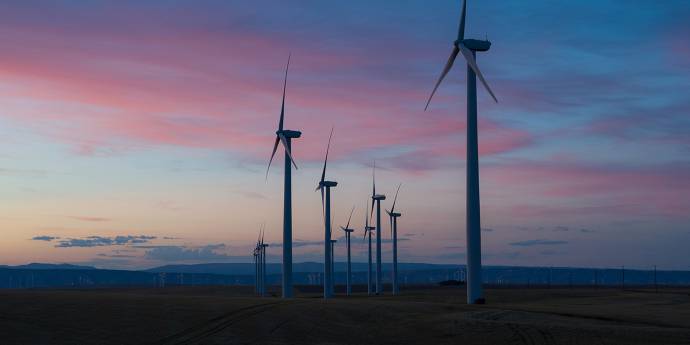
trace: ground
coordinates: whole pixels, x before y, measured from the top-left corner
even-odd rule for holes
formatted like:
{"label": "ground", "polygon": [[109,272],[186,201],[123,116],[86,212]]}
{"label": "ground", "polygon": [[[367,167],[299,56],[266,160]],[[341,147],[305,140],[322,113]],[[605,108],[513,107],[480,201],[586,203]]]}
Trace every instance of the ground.
{"label": "ground", "polygon": [[605,289],[487,289],[487,305],[469,306],[464,304],[464,290],[456,287],[432,287],[404,290],[402,296],[367,297],[361,294],[324,301],[316,293],[303,293],[291,300],[251,297],[251,287],[173,287],[161,289],[0,290],[0,344],[309,344],[648,344],[690,344],[690,289],[635,290]]}

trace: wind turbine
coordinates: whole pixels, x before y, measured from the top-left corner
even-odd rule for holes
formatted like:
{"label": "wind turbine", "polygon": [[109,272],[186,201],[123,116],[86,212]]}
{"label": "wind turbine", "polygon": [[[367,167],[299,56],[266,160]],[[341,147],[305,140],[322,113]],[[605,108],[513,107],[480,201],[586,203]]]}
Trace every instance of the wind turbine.
{"label": "wind turbine", "polygon": [[347,257],[347,265],[346,288],[346,296],[350,296],[352,292],[351,285],[351,233],[355,230],[350,228],[349,227],[352,216],[355,207],[353,206],[346,226],[341,228],[345,233],[346,237]]}
{"label": "wind turbine", "polygon": [[332,298],[332,286],[333,274],[331,262],[332,260],[331,227],[331,196],[330,198],[331,188],[337,186],[337,182],[325,180],[325,177],[329,150],[333,132],[332,128],[329,138],[321,178],[315,191],[321,191],[322,209],[325,229],[324,236],[324,298]]}
{"label": "wind turbine", "polygon": [[479,69],[475,59],[477,51],[483,52],[489,50],[491,43],[487,40],[466,39],[465,34],[466,1],[463,2],[457,39],[453,42],[453,50],[426,104],[426,109],[438,87],[451,68],[459,52],[461,52],[467,62],[467,171],[466,190],[467,196],[466,211],[467,261],[467,304],[485,304],[482,288],[481,267],[481,239],[478,150],[476,83],[477,75],[480,80],[493,99],[498,102]]}
{"label": "wind turbine", "polygon": [[281,110],[278,128],[274,145],[266,174],[267,179],[271,163],[277,150],[279,143],[282,143],[285,151],[284,176],[284,202],[283,233],[282,294],[283,298],[291,298],[293,295],[292,270],[292,220],[291,163],[297,170],[297,166],[291,154],[291,140],[301,137],[301,131],[288,130],[284,129],[285,98],[287,77],[290,60],[289,55],[285,73]]}
{"label": "wind turbine", "polygon": [[369,225],[369,220],[368,200],[366,204],[365,217],[364,237],[366,241],[368,234],[368,259],[367,290],[367,294],[370,295],[372,294],[372,238],[371,240],[372,233],[376,228]]}
{"label": "wind turbine", "polygon": [[261,254],[260,243],[263,230],[263,224],[259,232],[255,246],[253,252],[255,267],[255,291],[256,295],[261,295],[262,284],[261,277]]}
{"label": "wind turbine", "polygon": [[255,290],[255,294],[258,295],[260,287],[259,286],[259,262],[258,257],[259,253],[258,248],[258,241],[256,245],[253,250],[253,255],[255,270],[255,285],[254,283]]}
{"label": "wind turbine", "polygon": [[390,211],[386,210],[386,211],[389,216],[391,227],[391,233],[393,244],[393,265],[392,286],[393,294],[395,295],[399,294],[398,277],[397,247],[397,218],[401,216],[401,213],[395,213],[395,206],[399,190],[400,190],[401,184],[397,188],[392,207]]}
{"label": "wind turbine", "polygon": [[376,204],[377,215],[376,224],[376,230],[377,234],[376,239],[376,294],[378,295],[382,293],[382,279],[381,256],[381,205],[381,201],[386,199],[386,196],[382,194],[376,194],[375,181],[375,163],[374,161],[373,174],[372,205],[372,216],[374,204]]}
{"label": "wind turbine", "polygon": [[267,291],[266,280],[267,273],[266,270],[266,248],[270,245],[265,243],[264,242],[264,233],[262,232],[261,242],[260,246],[261,252],[261,259],[262,257],[261,264],[261,274],[262,272],[261,279],[262,282],[261,287],[262,287],[261,294],[262,297],[265,297]]}

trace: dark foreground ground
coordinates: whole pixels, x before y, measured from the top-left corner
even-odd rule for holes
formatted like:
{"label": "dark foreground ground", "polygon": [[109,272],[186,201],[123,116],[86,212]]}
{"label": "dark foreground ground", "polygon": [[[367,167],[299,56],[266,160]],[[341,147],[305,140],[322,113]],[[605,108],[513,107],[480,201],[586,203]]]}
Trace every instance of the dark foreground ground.
{"label": "dark foreground ground", "polygon": [[400,296],[367,297],[362,295],[347,298],[341,297],[325,302],[315,294],[304,294],[292,300],[248,297],[252,288],[224,287],[179,287],[160,289],[40,290],[0,290],[0,344],[435,344],[690,344],[690,289],[664,289],[657,293],[652,290],[581,289],[489,289],[486,294],[489,304],[481,306],[464,305],[464,290],[454,287],[407,290]]}

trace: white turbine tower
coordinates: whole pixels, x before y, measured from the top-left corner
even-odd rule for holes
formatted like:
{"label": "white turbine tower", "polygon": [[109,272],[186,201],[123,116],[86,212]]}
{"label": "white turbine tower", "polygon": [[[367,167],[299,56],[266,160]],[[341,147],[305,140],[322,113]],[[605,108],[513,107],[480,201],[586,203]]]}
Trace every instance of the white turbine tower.
{"label": "white turbine tower", "polygon": [[332,231],[331,216],[331,188],[337,186],[337,182],[325,180],[328,156],[333,132],[333,128],[330,134],[325,157],[321,178],[317,187],[316,190],[321,192],[322,207],[322,213],[324,221],[324,226],[325,230],[324,235],[324,298],[331,298],[333,293],[332,288],[333,274],[331,262],[332,260],[332,252],[331,235]]}
{"label": "white turbine tower", "polygon": [[485,304],[482,288],[481,267],[481,235],[479,182],[477,112],[476,87],[476,77],[478,77],[493,99],[498,102],[483,76],[475,60],[476,52],[488,51],[492,43],[486,40],[465,39],[466,0],[463,2],[457,39],[453,45],[453,50],[426,104],[426,109],[438,87],[451,68],[457,56],[461,52],[467,62],[467,158],[466,214],[467,258],[467,304]]}
{"label": "white turbine tower", "polygon": [[378,295],[382,293],[382,278],[381,255],[381,201],[386,199],[386,196],[382,194],[376,194],[375,181],[375,163],[374,161],[373,174],[372,205],[372,216],[373,214],[373,208],[376,204],[377,215],[376,224],[376,288],[376,294]]}
{"label": "white turbine tower", "polygon": [[399,294],[398,275],[397,247],[397,218],[401,216],[401,213],[395,213],[395,206],[397,199],[398,193],[400,189],[401,185],[399,185],[396,191],[393,204],[390,211],[386,210],[389,217],[391,228],[391,234],[393,245],[393,259],[392,282],[392,290],[394,295]]}
{"label": "white turbine tower", "polygon": [[346,237],[347,257],[347,265],[346,288],[346,296],[350,296],[352,292],[351,285],[351,233],[355,230],[350,228],[349,227],[350,223],[355,207],[353,206],[346,226],[341,228],[345,233]]}
{"label": "white turbine tower", "polygon": [[369,225],[369,206],[368,201],[365,204],[365,217],[364,238],[366,241],[368,236],[368,260],[367,283],[367,294],[371,295],[373,291],[372,286],[373,281],[372,278],[372,241],[371,237],[373,232],[376,228]]}
{"label": "white turbine tower", "polygon": [[283,251],[282,274],[282,294],[283,298],[291,298],[293,295],[292,270],[292,220],[291,165],[298,169],[291,154],[291,140],[301,137],[301,131],[288,130],[284,129],[285,98],[287,77],[290,60],[289,55],[285,73],[281,110],[278,128],[276,132],[276,138],[266,174],[267,179],[271,163],[277,150],[279,143],[282,143],[285,151],[284,176],[284,203],[283,226]]}

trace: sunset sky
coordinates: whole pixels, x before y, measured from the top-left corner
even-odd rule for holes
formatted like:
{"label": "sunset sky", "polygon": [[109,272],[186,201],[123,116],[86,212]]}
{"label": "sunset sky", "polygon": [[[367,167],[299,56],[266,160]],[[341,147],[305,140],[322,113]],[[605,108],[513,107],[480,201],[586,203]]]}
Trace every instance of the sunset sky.
{"label": "sunset sky", "polygon": [[[249,262],[260,224],[266,221],[269,262],[279,262],[282,236],[282,153],[264,180],[279,115],[283,73],[289,52],[292,56],[286,103],[286,127],[304,132],[292,147],[299,169],[293,173],[295,261],[321,261],[323,232],[320,197],[315,191],[330,128],[335,127],[328,177],[339,182],[333,193],[335,226],[344,225],[351,206],[355,205],[354,261],[363,261],[362,230],[365,204],[371,191],[372,162],[377,161],[377,189],[392,198],[398,183],[403,183],[398,201],[401,262],[465,263],[465,67],[459,60],[426,112],[423,106],[450,52],[458,24],[460,0],[408,1],[75,1],[2,1],[0,12],[0,265],[39,262],[88,264],[106,268],[146,268],[169,263]],[[492,41],[491,51],[478,54],[478,63],[500,102],[495,105],[483,88],[478,90],[483,259],[485,264],[570,266],[690,268],[690,3],[684,0],[550,1],[491,0],[469,2],[466,36]],[[336,261],[344,260],[343,240],[336,249]],[[390,260],[390,244],[384,243],[384,261]],[[390,239],[387,220],[383,239]]]}

